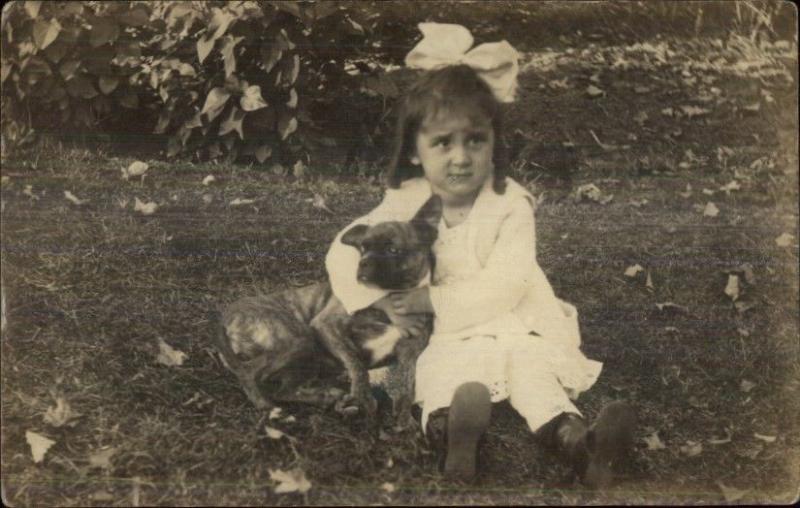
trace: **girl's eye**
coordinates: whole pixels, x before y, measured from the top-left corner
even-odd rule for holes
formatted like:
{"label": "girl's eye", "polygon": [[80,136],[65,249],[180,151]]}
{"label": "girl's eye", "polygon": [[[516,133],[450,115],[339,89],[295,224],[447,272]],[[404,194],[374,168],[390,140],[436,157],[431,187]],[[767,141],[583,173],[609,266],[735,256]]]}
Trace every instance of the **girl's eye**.
{"label": "girl's eye", "polygon": [[434,146],[436,147],[440,146],[442,147],[446,147],[450,144],[450,140],[446,138],[441,138],[434,141]]}
{"label": "girl's eye", "polygon": [[395,255],[399,254],[399,249],[398,249],[394,247],[389,247],[387,250],[387,252],[391,255]]}
{"label": "girl's eye", "polygon": [[486,141],[486,137],[482,135],[477,135],[469,138],[468,142],[473,145],[481,144],[482,143]]}

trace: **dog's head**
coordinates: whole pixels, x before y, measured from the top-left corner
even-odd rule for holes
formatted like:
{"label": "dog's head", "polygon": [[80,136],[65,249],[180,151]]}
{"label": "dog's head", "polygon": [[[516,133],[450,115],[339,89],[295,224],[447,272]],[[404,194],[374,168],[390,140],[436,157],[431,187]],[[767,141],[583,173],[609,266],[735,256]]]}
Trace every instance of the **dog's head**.
{"label": "dog's head", "polygon": [[433,258],[431,248],[437,237],[437,229],[442,213],[441,199],[434,194],[422,207],[410,222],[382,222],[371,227],[364,225],[357,225],[348,230],[342,237],[342,242],[358,249],[361,254],[357,275],[359,282],[365,285],[390,290],[404,290],[416,287],[433,269]]}

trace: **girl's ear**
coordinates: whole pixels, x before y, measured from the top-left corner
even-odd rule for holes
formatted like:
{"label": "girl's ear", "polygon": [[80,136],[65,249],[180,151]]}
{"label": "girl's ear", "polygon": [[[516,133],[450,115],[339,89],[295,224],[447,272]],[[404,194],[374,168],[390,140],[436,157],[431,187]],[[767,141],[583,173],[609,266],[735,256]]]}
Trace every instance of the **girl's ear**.
{"label": "girl's ear", "polygon": [[342,243],[356,248],[360,248],[361,242],[366,232],[369,228],[365,225],[361,224],[360,225],[356,225],[344,233],[344,234],[341,238]]}

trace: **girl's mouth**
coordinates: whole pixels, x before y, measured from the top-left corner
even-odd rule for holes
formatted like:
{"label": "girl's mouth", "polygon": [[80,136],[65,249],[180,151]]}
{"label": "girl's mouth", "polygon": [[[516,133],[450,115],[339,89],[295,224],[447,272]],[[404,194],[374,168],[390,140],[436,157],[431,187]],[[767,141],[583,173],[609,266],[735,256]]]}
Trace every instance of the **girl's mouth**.
{"label": "girl's mouth", "polygon": [[471,173],[463,173],[461,174],[452,174],[448,175],[448,179],[452,182],[457,182],[469,179],[472,175]]}

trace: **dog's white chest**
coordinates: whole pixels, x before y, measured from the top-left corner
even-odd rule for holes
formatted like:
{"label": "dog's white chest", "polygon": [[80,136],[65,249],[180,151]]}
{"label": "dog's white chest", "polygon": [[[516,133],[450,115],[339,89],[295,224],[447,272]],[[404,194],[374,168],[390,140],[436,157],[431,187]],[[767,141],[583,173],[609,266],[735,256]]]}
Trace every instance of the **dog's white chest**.
{"label": "dog's white chest", "polygon": [[384,333],[363,343],[363,348],[370,352],[371,359],[370,364],[377,364],[392,354],[398,341],[403,338],[403,334],[400,328],[393,326],[389,326]]}

